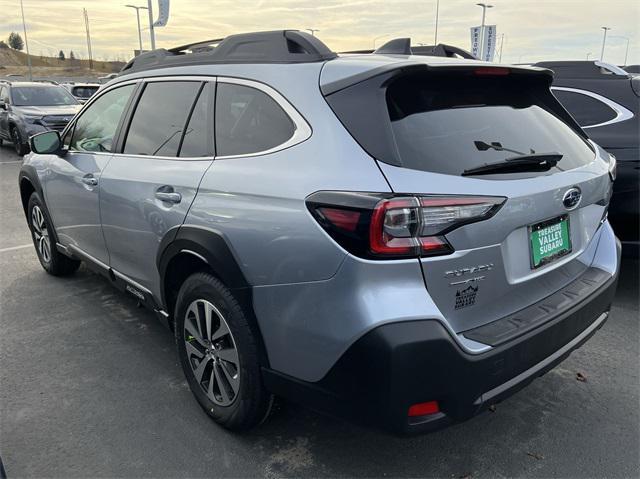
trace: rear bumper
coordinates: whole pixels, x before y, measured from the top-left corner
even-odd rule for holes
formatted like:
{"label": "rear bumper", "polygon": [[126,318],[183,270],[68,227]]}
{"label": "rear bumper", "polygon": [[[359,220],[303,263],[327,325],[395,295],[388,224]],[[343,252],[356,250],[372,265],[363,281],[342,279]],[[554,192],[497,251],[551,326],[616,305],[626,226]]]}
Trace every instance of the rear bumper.
{"label": "rear bumper", "polygon": [[[375,328],[354,343],[321,381],[313,383],[298,380],[271,370],[264,370],[265,385],[274,393],[320,410],[405,433],[414,433],[434,430],[467,419],[517,391],[558,364],[593,335],[605,322],[615,293],[618,272],[616,271],[586,298],[535,328],[482,354],[473,355],[463,351],[447,330],[436,320],[410,321],[387,324]],[[429,416],[407,418],[410,405],[433,400],[439,401],[440,412]]]}

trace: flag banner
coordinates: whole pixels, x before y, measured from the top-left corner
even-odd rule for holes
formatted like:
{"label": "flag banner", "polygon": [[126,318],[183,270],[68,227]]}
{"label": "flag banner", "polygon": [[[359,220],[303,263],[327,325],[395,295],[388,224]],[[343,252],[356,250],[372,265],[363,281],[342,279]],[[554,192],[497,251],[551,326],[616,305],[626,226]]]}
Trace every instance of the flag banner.
{"label": "flag banner", "polygon": [[481,27],[477,26],[475,27],[471,27],[470,31],[471,33],[471,52],[474,57],[480,58],[480,54],[479,50],[480,46],[480,33]]}
{"label": "flag banner", "polygon": [[485,61],[492,62],[494,58],[496,48],[497,40],[497,34],[496,25],[486,25],[485,28],[483,46],[483,50],[481,59]]}
{"label": "flag banner", "polygon": [[169,12],[170,0],[158,0],[159,13],[157,21],[152,25],[155,27],[161,27],[166,26],[169,16]]}

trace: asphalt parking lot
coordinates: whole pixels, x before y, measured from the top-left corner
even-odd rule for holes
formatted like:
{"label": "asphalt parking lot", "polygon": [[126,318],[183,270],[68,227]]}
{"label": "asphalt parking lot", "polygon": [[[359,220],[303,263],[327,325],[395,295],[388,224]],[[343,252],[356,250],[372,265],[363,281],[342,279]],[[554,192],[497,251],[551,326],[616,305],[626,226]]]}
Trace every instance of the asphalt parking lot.
{"label": "asphalt parking lot", "polygon": [[[175,355],[173,338],[149,312],[136,308],[135,302],[83,267],[74,277],[63,279],[47,276],[38,263],[20,204],[17,183],[20,160],[6,143],[0,150],[0,453],[9,477],[293,477],[437,477],[450,478],[514,476],[523,477],[639,477],[640,466],[638,260],[625,258],[618,292],[608,323],[585,345],[562,364],[489,412],[438,433],[416,437],[397,437],[324,416],[291,404],[281,405],[269,422],[248,435],[234,435],[220,428],[203,413],[190,393]],[[579,372],[587,381],[575,379]]]}

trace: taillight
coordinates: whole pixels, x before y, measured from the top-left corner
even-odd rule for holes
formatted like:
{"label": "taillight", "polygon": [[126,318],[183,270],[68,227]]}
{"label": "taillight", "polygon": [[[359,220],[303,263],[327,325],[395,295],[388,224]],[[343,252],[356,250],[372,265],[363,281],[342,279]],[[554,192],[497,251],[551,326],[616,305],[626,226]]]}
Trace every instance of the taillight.
{"label": "taillight", "polygon": [[382,200],[375,206],[370,225],[370,250],[373,255],[414,256],[431,256],[451,253],[453,249],[443,234],[463,224],[484,219],[498,205],[502,204],[504,198],[482,197],[463,197],[435,196],[433,197],[402,197]]}
{"label": "taillight", "polygon": [[461,225],[483,220],[493,216],[504,202],[506,198],[482,196],[423,196],[405,195],[396,197],[386,194],[339,192],[320,192],[307,197],[307,204],[310,211],[323,228],[341,245],[350,252],[358,256],[375,259],[421,257],[448,254],[454,251],[444,235]]}

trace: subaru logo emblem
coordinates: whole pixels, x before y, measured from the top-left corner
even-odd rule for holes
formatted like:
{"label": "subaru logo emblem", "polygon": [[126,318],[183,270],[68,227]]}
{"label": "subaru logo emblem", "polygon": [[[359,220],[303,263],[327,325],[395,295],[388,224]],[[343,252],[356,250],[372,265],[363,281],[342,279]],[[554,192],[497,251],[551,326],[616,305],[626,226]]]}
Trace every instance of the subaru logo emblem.
{"label": "subaru logo emblem", "polygon": [[576,208],[580,204],[582,196],[581,191],[578,187],[573,187],[565,192],[562,200],[564,207],[568,210],[572,210]]}

